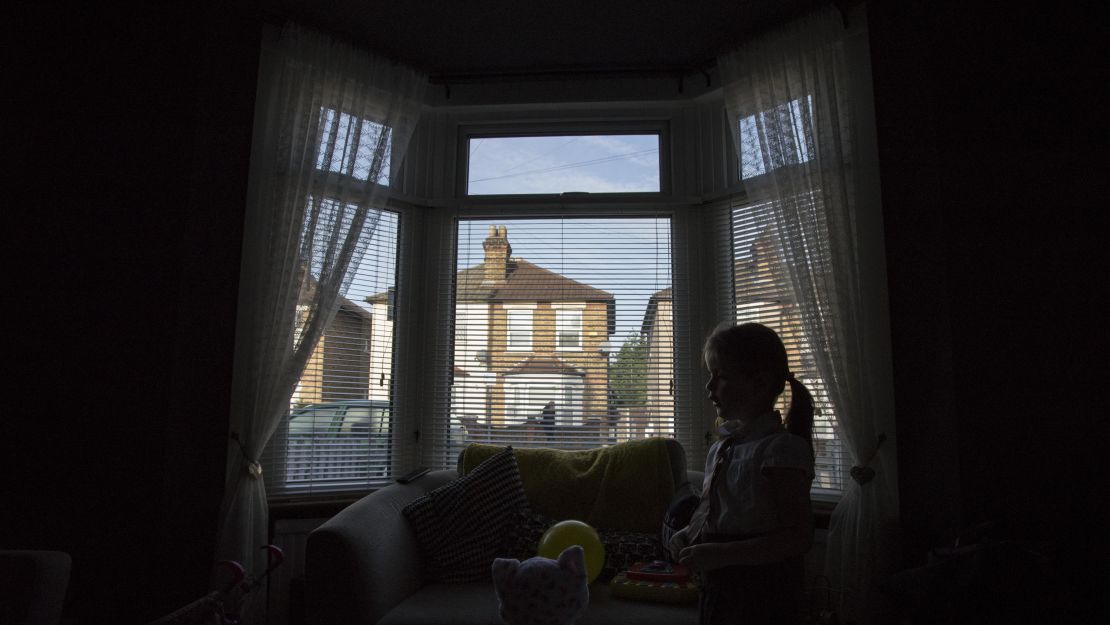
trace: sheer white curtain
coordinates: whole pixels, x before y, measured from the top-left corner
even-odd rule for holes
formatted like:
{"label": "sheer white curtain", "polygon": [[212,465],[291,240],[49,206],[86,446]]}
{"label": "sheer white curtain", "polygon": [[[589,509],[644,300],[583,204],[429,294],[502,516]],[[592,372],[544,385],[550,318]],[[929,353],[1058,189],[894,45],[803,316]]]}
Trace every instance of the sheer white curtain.
{"label": "sheer white curtain", "polygon": [[[890,391],[880,367],[889,367],[886,355],[874,347],[883,342],[867,308],[877,304],[864,296],[863,282],[876,277],[862,237],[863,223],[874,219],[879,207],[860,186],[877,182],[861,180],[856,168],[861,156],[856,136],[861,118],[853,100],[855,80],[845,54],[845,24],[841,12],[823,9],[749,42],[718,60],[732,132],[736,138],[744,185],[750,197],[768,203],[791,290],[801,313],[804,335],[827,387],[836,417],[837,434],[844,444],[850,466],[867,466],[844,478],[844,492],[833,513],[827,545],[826,573],[841,600],[841,615],[859,623],[876,620],[876,563],[886,546],[886,529],[897,519],[897,496]],[[882,436],[887,439],[878,455],[873,453]]]}
{"label": "sheer white curtain", "polygon": [[387,199],[390,163],[400,163],[419,115],[426,76],[309,30],[293,25],[266,33],[261,57],[242,264],[226,485],[221,514],[217,557],[239,561],[254,575],[267,566],[261,546],[267,543],[267,500],[259,462],[262,451],[288,411],[290,397],[316,343],[335,314],[374,231],[378,210]]}

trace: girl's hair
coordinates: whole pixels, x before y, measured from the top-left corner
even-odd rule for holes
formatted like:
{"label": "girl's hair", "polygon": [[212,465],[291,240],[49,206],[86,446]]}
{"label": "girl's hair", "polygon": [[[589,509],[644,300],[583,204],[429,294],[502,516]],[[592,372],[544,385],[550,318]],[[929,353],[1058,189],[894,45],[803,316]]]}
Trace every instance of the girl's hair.
{"label": "girl's hair", "polygon": [[[737,325],[728,324],[720,326],[707,340],[704,347],[704,354],[713,356],[726,368],[750,374],[760,372],[769,375],[771,379],[789,382],[791,390],[791,402],[785,421],[786,428],[790,432],[801,437],[812,444],[814,406],[812,396],[807,388],[790,373],[785,345],[775,331],[759,323],[744,323]],[[781,394],[783,386],[778,386],[775,397]]]}

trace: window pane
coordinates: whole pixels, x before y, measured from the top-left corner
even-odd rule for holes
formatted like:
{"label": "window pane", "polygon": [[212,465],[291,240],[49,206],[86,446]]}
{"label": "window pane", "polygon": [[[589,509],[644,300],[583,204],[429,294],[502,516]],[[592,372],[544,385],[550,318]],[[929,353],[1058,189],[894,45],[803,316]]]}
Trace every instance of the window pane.
{"label": "window pane", "polygon": [[[762,202],[736,206],[732,210],[732,227],[735,313],[737,322],[757,322],[772,328],[780,335],[787,349],[790,370],[805,384],[813,396],[815,406],[813,444],[816,457],[816,475],[813,487],[815,492],[839,493],[842,489],[842,448],[836,432],[836,410],[813,354],[813,348],[805,331],[801,310],[793,294],[788,267],[784,260],[783,244],[785,235],[776,224],[772,203]],[[785,414],[790,402],[790,394],[788,386],[776,407]],[[810,202],[820,201],[815,194],[806,194],[801,201]]]}
{"label": "window pane", "polygon": [[329,108],[322,108],[320,122],[320,142],[317,154],[317,169],[349,175],[359,180],[370,180],[384,184],[389,181],[391,153],[391,129],[373,120],[358,117]]}
{"label": "window pane", "polygon": [[581,311],[556,310],[556,327],[558,335],[558,348],[563,349],[575,349],[580,348],[581,342]]}
{"label": "window pane", "polygon": [[[447,416],[435,426],[435,445],[444,466],[450,466],[462,445],[473,442],[582,449],[651,436],[673,436],[675,432],[673,385],[673,318],[671,314],[671,225],[668,217],[618,219],[562,219],[462,220],[459,224],[457,270],[454,283],[455,316],[453,350],[440,365],[452,372],[450,392],[442,393],[436,413]],[[518,314],[528,322],[528,349],[515,349],[514,326]]]}
{"label": "window pane", "polygon": [[658,134],[625,134],[621,135],[579,135],[512,137],[470,137],[469,144],[467,191],[468,195],[557,194],[568,192],[610,193],[660,192],[660,138]]}
{"label": "window pane", "polygon": [[811,160],[814,149],[813,143],[812,96],[808,96],[803,99],[797,99],[763,112],[739,119],[737,131],[740,148],[740,177],[744,180],[758,176],[783,166],[804,163]]}
{"label": "window pane", "polygon": [[509,349],[518,350],[525,350],[531,348],[532,319],[531,321],[532,313],[530,310],[508,310],[508,329],[509,333],[508,342]]}
{"label": "window pane", "polygon": [[[277,430],[266,451],[268,490],[275,495],[364,489],[386,484],[392,472],[392,396],[395,284],[399,221],[396,212],[371,210],[364,228],[372,229],[351,283],[336,314],[311,353],[306,366],[290,398],[291,415],[287,426]],[[346,206],[331,200],[323,200],[338,209]],[[350,226],[336,223],[328,227],[345,228]],[[321,268],[311,267],[314,276]]]}

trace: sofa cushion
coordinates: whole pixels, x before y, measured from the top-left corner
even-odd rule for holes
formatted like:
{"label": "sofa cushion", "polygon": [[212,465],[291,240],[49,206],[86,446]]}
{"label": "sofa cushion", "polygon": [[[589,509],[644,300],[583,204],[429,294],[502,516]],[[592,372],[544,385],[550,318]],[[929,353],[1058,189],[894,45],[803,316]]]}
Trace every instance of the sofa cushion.
{"label": "sofa cushion", "polygon": [[[681,448],[675,440],[654,438],[625,442],[607,447],[578,451],[567,451],[541,448],[517,450],[522,480],[530,509],[558,520],[575,519],[588,523],[596,529],[618,529],[654,533],[659,532],[663,518],[677,486],[675,476],[680,475],[685,482],[685,466],[672,467],[670,446]],[[465,475],[482,461],[500,451],[495,445],[470,444],[462,451],[459,464],[460,474]]]}
{"label": "sofa cushion", "polygon": [[[430,584],[423,587],[387,613],[377,625],[505,625],[499,616],[498,603],[492,582],[457,584]],[[590,586],[590,604],[576,625],[617,625],[625,623],[639,625],[695,625],[698,621],[697,605],[679,605],[642,602],[612,597],[607,584],[595,583]]]}
{"label": "sofa cushion", "polygon": [[510,555],[512,546],[510,541],[515,521],[527,506],[513,449],[509,447],[488,458],[467,475],[434,490],[405,506],[402,511],[414,531],[420,552],[424,578],[429,581],[460,582],[490,579],[490,567],[494,558]]}

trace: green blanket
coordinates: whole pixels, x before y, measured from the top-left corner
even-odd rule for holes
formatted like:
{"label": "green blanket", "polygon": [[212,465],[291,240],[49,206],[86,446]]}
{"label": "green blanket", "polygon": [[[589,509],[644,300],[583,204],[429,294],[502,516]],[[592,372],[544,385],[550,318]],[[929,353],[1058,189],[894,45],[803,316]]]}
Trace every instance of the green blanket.
{"label": "green blanket", "polygon": [[[518,463],[526,496],[533,511],[559,520],[574,519],[583,521],[598,529],[616,529],[653,533],[659,532],[664,514],[674,494],[672,471],[664,439],[655,438],[622,443],[608,447],[579,451],[565,451],[549,449],[513,449]],[[474,443],[465,447],[459,463],[460,472],[464,475],[483,461],[504,448],[500,446]]]}

